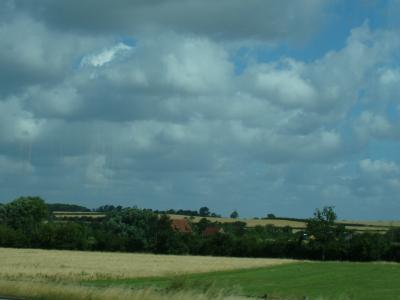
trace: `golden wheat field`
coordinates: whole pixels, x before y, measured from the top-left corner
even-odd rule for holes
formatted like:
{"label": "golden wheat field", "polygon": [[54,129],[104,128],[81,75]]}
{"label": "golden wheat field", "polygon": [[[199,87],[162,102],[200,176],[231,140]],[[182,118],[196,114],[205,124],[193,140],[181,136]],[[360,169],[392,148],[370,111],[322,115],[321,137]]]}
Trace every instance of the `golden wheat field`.
{"label": "golden wheat field", "polygon": [[132,289],[124,287],[117,287],[95,288],[81,285],[81,281],[104,279],[122,279],[157,276],[169,276],[185,274],[259,267],[290,263],[295,261],[284,259],[260,259],[192,256],[159,255],[145,254],[94,252],[1,248],[0,248],[0,296],[9,296],[33,299],[48,299],[101,300],[116,299],[136,300],[175,299],[182,300],[191,299],[204,300],[208,299],[239,300],[248,298],[232,295],[227,295],[226,291],[219,294],[196,293],[189,291],[180,291],[162,292],[152,289]]}
{"label": "golden wheat field", "polygon": [[0,279],[32,279],[43,279],[55,281],[63,280],[72,281],[99,279],[118,279],[157,276],[166,276],[195,273],[260,267],[293,262],[293,260],[281,259],[263,259],[193,256],[156,255],[150,254],[94,252],[26,249],[20,249],[0,248]]}

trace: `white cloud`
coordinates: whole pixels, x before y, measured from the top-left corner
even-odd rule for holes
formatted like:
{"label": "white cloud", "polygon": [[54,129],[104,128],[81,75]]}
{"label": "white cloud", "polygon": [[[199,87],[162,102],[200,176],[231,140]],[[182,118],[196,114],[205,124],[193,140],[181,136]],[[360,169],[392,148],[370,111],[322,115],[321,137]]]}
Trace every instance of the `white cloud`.
{"label": "white cloud", "polygon": [[312,106],[318,100],[316,92],[310,83],[306,79],[302,78],[301,70],[304,66],[299,66],[299,63],[288,61],[286,69],[272,65],[257,65],[247,70],[245,76],[249,76],[248,80],[249,84],[253,85],[259,96],[268,100],[274,103],[277,103],[285,107],[294,108],[306,108]]}
{"label": "white cloud", "polygon": [[381,69],[378,79],[372,87],[374,93],[375,99],[372,100],[378,101],[382,103],[389,103],[391,102],[400,103],[400,70],[397,68],[393,68],[387,67]]}
{"label": "white cloud", "polygon": [[221,47],[205,39],[189,38],[188,39],[178,40],[176,46],[172,50],[162,54],[162,63],[165,67],[166,72],[165,76],[166,84],[171,85],[181,91],[186,91],[196,93],[200,93],[206,91],[211,91],[214,93],[226,89],[233,72],[233,65],[228,60],[228,53]]}
{"label": "white cloud", "polygon": [[389,86],[393,84],[398,84],[400,80],[400,74],[399,70],[397,70],[387,69],[383,71],[379,79],[380,79],[380,83],[386,86]]}
{"label": "white cloud", "polygon": [[38,138],[46,123],[46,120],[40,119],[36,119],[31,112],[23,109],[17,97],[12,97],[0,102],[0,142],[7,144],[14,143],[30,143],[34,141]]}
{"label": "white cloud", "polygon": [[392,125],[385,116],[368,111],[364,111],[356,121],[355,126],[354,124],[354,129],[360,139],[367,140],[371,137],[380,138],[386,138],[392,136],[394,132],[394,129]]}
{"label": "white cloud", "polygon": [[118,43],[118,44],[108,49],[106,49],[97,54],[91,54],[84,56],[81,62],[81,66],[85,66],[87,65],[96,67],[100,67],[107,63],[111,62],[118,55],[126,51],[132,50],[134,48],[122,43]]}
{"label": "white cloud", "polygon": [[109,184],[114,172],[107,167],[107,161],[105,155],[94,155],[87,158],[89,158],[85,173],[86,183],[89,187],[93,186],[94,187],[105,187]]}
{"label": "white cloud", "polygon": [[365,159],[360,161],[360,166],[363,171],[379,175],[382,175],[386,173],[397,173],[400,171],[400,167],[394,162],[390,161],[377,160]]}

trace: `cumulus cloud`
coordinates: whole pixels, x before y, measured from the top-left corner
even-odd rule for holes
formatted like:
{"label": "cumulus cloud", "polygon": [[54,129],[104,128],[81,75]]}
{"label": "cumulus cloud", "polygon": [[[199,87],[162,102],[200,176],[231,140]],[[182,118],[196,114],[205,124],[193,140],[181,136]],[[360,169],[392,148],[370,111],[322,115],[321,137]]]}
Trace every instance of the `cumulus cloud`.
{"label": "cumulus cloud", "polygon": [[281,105],[291,108],[306,108],[312,106],[317,100],[317,94],[310,82],[306,78],[302,78],[302,68],[306,67],[291,60],[283,62],[284,68],[282,68],[282,63],[277,66],[275,65],[259,65],[253,66],[247,70],[245,76],[248,76],[248,80],[251,90],[257,92],[259,96],[264,97]]}
{"label": "cumulus cloud", "polygon": [[[369,110],[363,111],[359,117],[354,120],[353,128],[355,135],[361,144],[367,144],[376,141],[397,142],[400,136],[400,126],[398,122],[397,112],[395,107],[387,106],[388,107],[386,112],[374,112]],[[387,111],[389,110],[392,116],[388,115]]]}
{"label": "cumulus cloud", "polygon": [[[396,191],[399,163],[391,159],[353,161],[354,155],[362,155],[368,140],[397,140],[399,135],[396,112],[387,109],[398,104],[399,69],[394,62],[400,45],[399,35],[389,30],[374,30],[366,23],[352,29],[341,47],[309,60],[289,56],[261,59],[251,51],[238,72],[237,54],[245,48],[264,47],[269,51],[280,51],[278,45],[307,40],[319,25],[327,7],[326,1],[269,2],[253,0],[244,5],[241,1],[161,1],[116,1],[111,7],[107,1],[37,1],[12,0],[2,3],[4,19],[0,24],[0,66],[3,71],[0,80],[0,164],[8,171],[7,191],[0,188],[7,195],[33,192],[63,200],[77,199],[90,206],[100,204],[100,199],[122,199],[124,205],[136,204],[160,208],[177,207],[215,206],[217,211],[240,206],[243,201],[254,203],[255,210],[243,207],[250,215],[273,206],[288,212],[301,202],[303,216],[318,206],[350,201],[356,208],[367,196],[370,208]],[[16,184],[18,171],[24,175],[19,189]],[[388,176],[387,180],[372,184],[379,176]]]}
{"label": "cumulus cloud", "polygon": [[177,88],[180,91],[188,90],[197,93],[204,91],[210,90],[214,91],[224,89],[233,71],[233,67],[228,61],[227,52],[212,43],[205,40],[191,39],[183,41],[180,46],[169,53],[165,53],[162,59],[163,64],[166,70],[166,84]]}
{"label": "cumulus cloud", "polygon": [[71,116],[78,112],[83,101],[76,88],[69,84],[61,84],[51,88],[50,87],[42,88],[36,86],[29,88],[22,98],[27,97],[26,101],[29,108],[38,118],[66,118]]}
{"label": "cumulus cloud", "polygon": [[38,138],[43,127],[45,123],[45,120],[36,119],[31,112],[24,109],[19,102],[18,98],[12,97],[4,101],[0,101],[0,141],[5,144],[10,143],[27,142],[31,142]]}
{"label": "cumulus cloud", "polygon": [[383,68],[380,72],[378,80],[376,82],[375,88],[376,98],[383,102],[389,102],[400,103],[400,71],[398,68],[394,68],[386,67],[388,68]]}
{"label": "cumulus cloud", "polygon": [[369,159],[365,159],[360,161],[360,166],[363,171],[370,173],[375,173],[379,175],[381,175],[389,173],[397,173],[400,171],[400,167],[394,162],[390,161],[374,160]]}
{"label": "cumulus cloud", "polygon": [[109,186],[108,185],[110,179],[113,175],[113,171],[107,168],[106,165],[106,157],[103,155],[95,155],[97,156],[92,156],[86,168],[86,177],[87,181],[86,181],[89,186],[93,185],[96,186],[100,186],[105,187],[105,185]]}
{"label": "cumulus cloud", "polygon": [[359,136],[359,137],[363,139],[367,139],[371,137],[383,138],[391,136],[393,132],[393,128],[391,123],[387,119],[385,116],[368,111],[364,111],[357,120],[355,127],[355,131]]}
{"label": "cumulus cloud", "polygon": [[0,24],[0,38],[2,41],[0,48],[0,66],[2,71],[0,74],[0,95],[6,95],[10,93],[20,92],[28,86],[39,84],[49,84],[56,83],[65,79],[73,70],[77,60],[86,52],[92,50],[108,40],[105,38],[101,38],[86,36],[82,37],[73,35],[66,32],[55,32],[47,27],[42,23],[29,16],[21,14],[15,14],[13,18],[6,18]]}

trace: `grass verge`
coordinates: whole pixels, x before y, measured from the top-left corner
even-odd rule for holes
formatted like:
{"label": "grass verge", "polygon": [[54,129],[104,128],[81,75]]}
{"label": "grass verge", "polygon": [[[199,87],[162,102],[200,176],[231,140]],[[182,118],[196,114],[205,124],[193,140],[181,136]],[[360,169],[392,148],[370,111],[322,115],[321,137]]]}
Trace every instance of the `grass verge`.
{"label": "grass verge", "polygon": [[49,282],[28,282],[0,280],[0,295],[4,297],[10,296],[22,299],[37,300],[128,300],[209,300],[213,299],[218,300],[244,300],[249,298],[240,296],[232,295],[224,291],[215,292],[207,291],[200,292],[196,291],[180,290],[167,290],[159,291],[154,288],[138,289],[134,289],[127,287],[114,287],[100,288],[76,285],[77,284],[57,284]]}

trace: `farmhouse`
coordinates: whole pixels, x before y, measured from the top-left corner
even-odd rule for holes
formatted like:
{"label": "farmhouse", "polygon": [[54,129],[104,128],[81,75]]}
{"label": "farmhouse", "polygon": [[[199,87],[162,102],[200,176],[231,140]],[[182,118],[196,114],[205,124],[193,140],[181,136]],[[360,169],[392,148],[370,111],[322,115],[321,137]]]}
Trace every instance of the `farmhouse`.
{"label": "farmhouse", "polygon": [[218,227],[214,226],[210,226],[206,228],[205,228],[202,233],[203,236],[209,236],[219,233],[224,233],[224,232],[223,228]]}
{"label": "farmhouse", "polygon": [[188,220],[184,219],[173,219],[171,223],[171,227],[176,231],[182,233],[192,233],[192,229]]}

